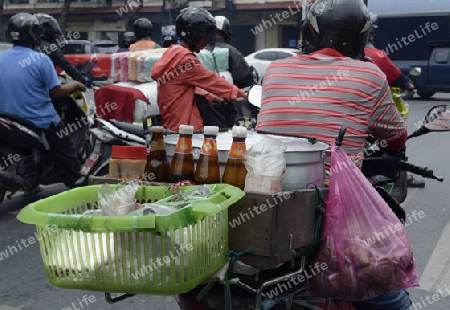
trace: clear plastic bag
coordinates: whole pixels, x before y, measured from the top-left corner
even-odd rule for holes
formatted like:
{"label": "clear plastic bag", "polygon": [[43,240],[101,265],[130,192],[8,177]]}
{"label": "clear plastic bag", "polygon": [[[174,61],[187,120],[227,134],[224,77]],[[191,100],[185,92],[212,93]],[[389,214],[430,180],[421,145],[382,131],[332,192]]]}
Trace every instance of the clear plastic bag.
{"label": "clear plastic bag", "polygon": [[320,269],[306,281],[306,286],[313,296],[330,297],[350,301],[359,301],[371,299],[386,292],[418,286],[418,275],[411,246],[405,228],[376,190],[353,163],[343,149],[338,149],[332,144],[330,188],[325,202],[326,206],[326,213],[321,246],[310,262],[311,266],[321,265]]}
{"label": "clear plastic bag", "polygon": [[245,165],[248,172],[246,177],[245,186],[245,191],[248,192],[271,194],[277,193],[282,190],[283,175],[286,168],[286,162],[284,154],[286,147],[281,140],[269,137],[265,137],[264,139],[249,148],[244,155]]}

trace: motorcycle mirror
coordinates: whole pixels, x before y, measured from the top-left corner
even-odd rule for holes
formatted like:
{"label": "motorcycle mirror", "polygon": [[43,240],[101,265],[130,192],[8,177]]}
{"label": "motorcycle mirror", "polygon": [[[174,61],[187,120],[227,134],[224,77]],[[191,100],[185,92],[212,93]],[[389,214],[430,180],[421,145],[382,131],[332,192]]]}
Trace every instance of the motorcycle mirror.
{"label": "motorcycle mirror", "polygon": [[253,105],[256,107],[260,108],[261,107],[262,95],[262,86],[260,85],[253,85],[248,92],[248,101]]}
{"label": "motorcycle mirror", "polygon": [[435,106],[430,109],[422,122],[422,126],[412,134],[407,138],[416,137],[425,134],[429,132],[444,131],[450,131],[450,105],[442,105],[438,106]]}
{"label": "motorcycle mirror", "polygon": [[419,76],[421,74],[422,68],[418,67],[413,68],[409,73],[412,76]]}
{"label": "motorcycle mirror", "polygon": [[83,66],[80,71],[83,74],[88,73],[93,69],[94,65],[94,63],[90,61],[86,62]]}

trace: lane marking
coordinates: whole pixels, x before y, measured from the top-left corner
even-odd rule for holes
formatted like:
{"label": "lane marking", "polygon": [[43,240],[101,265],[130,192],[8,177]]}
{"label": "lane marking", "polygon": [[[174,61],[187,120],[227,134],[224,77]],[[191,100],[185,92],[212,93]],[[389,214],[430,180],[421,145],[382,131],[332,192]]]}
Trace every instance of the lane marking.
{"label": "lane marking", "polygon": [[444,229],[438,242],[430,257],[422,275],[419,282],[421,289],[428,291],[436,292],[439,288],[443,289],[444,285],[450,285],[450,225],[450,221]]}

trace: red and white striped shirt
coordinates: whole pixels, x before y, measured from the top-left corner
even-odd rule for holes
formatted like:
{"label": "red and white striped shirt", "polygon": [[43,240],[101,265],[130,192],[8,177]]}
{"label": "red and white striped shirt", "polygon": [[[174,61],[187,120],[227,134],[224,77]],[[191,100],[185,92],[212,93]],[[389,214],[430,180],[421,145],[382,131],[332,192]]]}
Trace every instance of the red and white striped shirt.
{"label": "red and white striped shirt", "polygon": [[295,134],[314,138],[327,143],[334,143],[340,129],[344,124],[347,128],[343,143],[344,150],[350,155],[356,164],[360,167],[365,141],[368,134],[372,134],[379,142],[389,145],[389,149],[404,149],[406,134],[406,126],[393,101],[386,78],[377,66],[369,62],[360,61],[345,57],[333,49],[323,49],[308,55],[298,55],[281,60],[275,61],[267,68],[263,83],[262,105],[256,129],[272,132]]}

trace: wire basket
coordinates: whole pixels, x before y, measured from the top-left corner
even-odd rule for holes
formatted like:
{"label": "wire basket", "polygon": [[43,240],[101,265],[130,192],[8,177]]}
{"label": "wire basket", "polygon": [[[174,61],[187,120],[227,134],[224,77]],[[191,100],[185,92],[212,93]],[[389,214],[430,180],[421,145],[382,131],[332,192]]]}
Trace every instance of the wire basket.
{"label": "wire basket", "polygon": [[[228,249],[228,207],[244,196],[244,192],[237,188],[226,184],[209,185],[214,193],[205,200],[166,216],[149,215],[141,216],[99,216],[82,214],[88,210],[98,209],[98,190],[101,185],[96,185],[73,189],[30,204],[21,211],[17,218],[24,223],[36,225],[42,259],[48,280],[56,287],[120,293],[169,295],[183,293],[191,290],[219,270],[227,261],[226,253]],[[140,186],[136,194],[136,199],[140,202],[154,202],[173,194],[171,186]],[[179,187],[181,191],[188,190],[191,186]]]}

